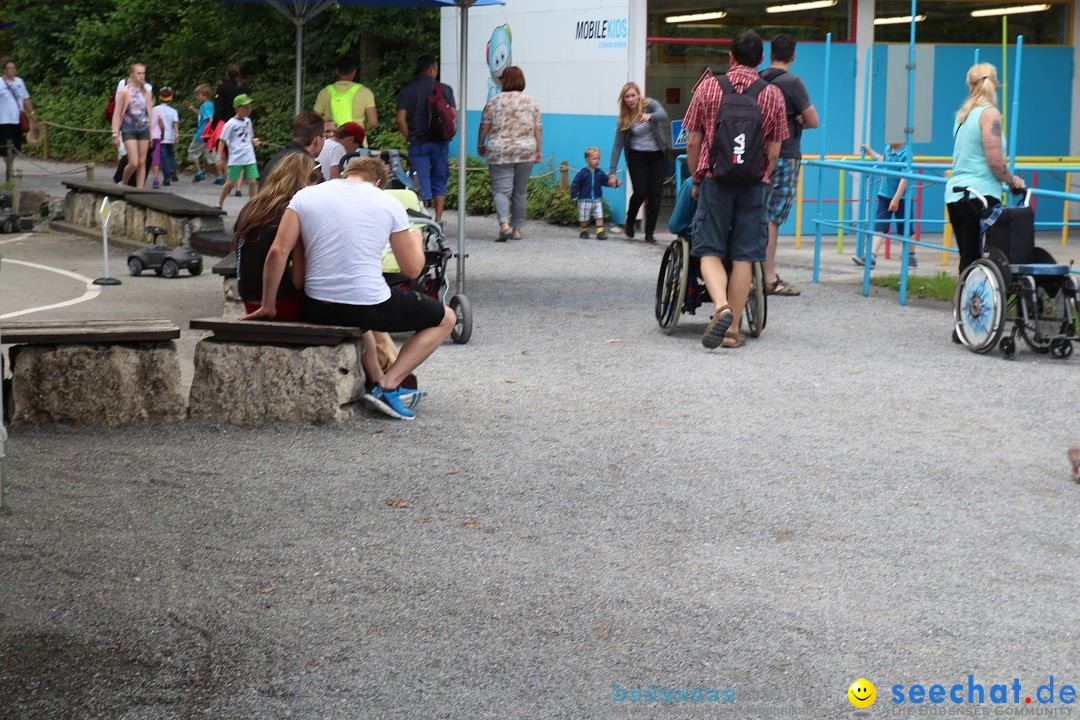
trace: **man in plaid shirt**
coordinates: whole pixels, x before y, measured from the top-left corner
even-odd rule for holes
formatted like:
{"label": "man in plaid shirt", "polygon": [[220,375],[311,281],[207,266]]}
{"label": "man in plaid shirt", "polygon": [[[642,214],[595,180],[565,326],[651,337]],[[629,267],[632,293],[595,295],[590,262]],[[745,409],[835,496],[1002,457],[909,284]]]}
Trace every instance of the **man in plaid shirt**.
{"label": "man in plaid shirt", "polygon": [[[765,202],[770,173],[777,163],[782,141],[789,136],[784,97],[779,88],[769,84],[758,94],[757,103],[763,117],[762,134],[766,154],[760,159],[765,173],[761,183],[747,186],[724,185],[714,179],[710,161],[710,149],[714,138],[717,114],[723,91],[715,77],[708,77],[697,85],[683,124],[688,133],[687,156],[689,168],[693,168],[694,194],[698,202],[694,225],[691,254],[700,258],[701,275],[717,309],[702,341],[706,348],[724,347],[735,348],[745,344],[745,337],[738,333],[739,321],[747,300],[752,274],[752,263],[765,261],[768,236]],[[740,94],[758,78],[756,68],[763,60],[763,42],[754,30],[747,30],[734,37],[729,55],[730,67],[726,77]],[[723,261],[732,261],[730,280]]]}

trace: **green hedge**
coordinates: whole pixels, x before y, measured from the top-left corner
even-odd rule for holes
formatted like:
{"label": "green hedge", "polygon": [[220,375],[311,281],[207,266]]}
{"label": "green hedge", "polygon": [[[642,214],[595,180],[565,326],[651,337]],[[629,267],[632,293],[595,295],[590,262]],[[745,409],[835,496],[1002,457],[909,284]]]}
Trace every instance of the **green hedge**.
{"label": "green hedge", "polygon": [[[75,127],[106,131],[111,126],[102,114],[113,89],[132,61],[145,62],[153,87],[173,86],[182,129],[177,145],[186,147],[195,128],[195,115],[182,108],[181,100],[193,97],[194,86],[204,83],[215,89],[230,62],[241,66],[255,101],[253,123],[265,146],[258,151],[262,163],[290,138],[295,98],[295,26],[269,5],[215,0],[68,0],[60,1],[7,0],[3,20],[13,25],[0,33],[0,54],[11,53],[18,63],[18,74],[26,81],[40,119]],[[334,80],[333,68],[339,54],[353,58],[362,69],[357,79],[373,90],[380,123],[370,134],[372,147],[404,148],[404,141],[396,127],[396,94],[412,78],[417,55],[439,52],[439,12],[435,10],[340,7],[323,12],[305,26],[302,107],[310,110],[320,89]],[[116,157],[108,131],[92,133],[50,128],[50,157],[78,160],[110,160]],[[23,147],[28,154],[41,156],[43,147]],[[177,152],[178,159],[185,162],[187,153]]]}
{"label": "green hedge", "polygon": [[[569,190],[560,188],[557,167],[553,159],[549,159],[545,164],[535,166],[527,191],[527,218],[562,225],[578,225],[577,202],[570,199]],[[467,215],[489,215],[495,212],[489,176],[485,161],[478,157],[467,156],[466,169],[466,187]],[[451,171],[447,191],[446,207],[453,209],[458,208],[457,185],[458,163],[456,157],[450,160]],[[610,210],[604,200],[605,218],[610,218]]]}

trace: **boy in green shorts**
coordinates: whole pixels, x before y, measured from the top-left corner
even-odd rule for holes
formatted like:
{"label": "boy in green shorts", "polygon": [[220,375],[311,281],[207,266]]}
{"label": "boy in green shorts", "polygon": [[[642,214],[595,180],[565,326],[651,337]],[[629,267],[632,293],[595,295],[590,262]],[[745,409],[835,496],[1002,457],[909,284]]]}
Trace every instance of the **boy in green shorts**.
{"label": "boy in green shorts", "polygon": [[257,190],[256,181],[259,175],[256,163],[255,148],[261,144],[260,140],[254,136],[253,126],[250,117],[252,100],[248,94],[239,94],[233,101],[235,116],[226,122],[217,145],[219,157],[223,146],[227,151],[227,180],[222,188],[216,208],[221,209],[225,199],[243,175],[247,178],[249,185],[249,197],[253,197]]}

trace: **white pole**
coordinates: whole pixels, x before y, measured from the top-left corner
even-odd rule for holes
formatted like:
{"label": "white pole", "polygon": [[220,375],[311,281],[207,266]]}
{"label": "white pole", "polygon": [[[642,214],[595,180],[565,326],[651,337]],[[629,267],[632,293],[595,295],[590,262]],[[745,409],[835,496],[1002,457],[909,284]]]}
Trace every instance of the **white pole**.
{"label": "white pole", "polygon": [[468,10],[471,0],[457,0],[460,8],[459,84],[459,125],[458,142],[459,146],[458,157],[459,162],[458,175],[458,233],[457,280],[455,294],[463,294],[465,290],[465,251],[466,185],[467,95],[468,25]]}
{"label": "white pole", "polygon": [[111,215],[110,206],[110,200],[106,195],[100,207],[99,212],[102,221],[103,241],[104,271],[104,276],[93,281],[94,285],[105,285],[112,286],[121,284],[120,280],[110,277],[108,264],[109,260],[108,239],[107,226]]}
{"label": "white pole", "polygon": [[[4,447],[7,437],[7,432],[3,420],[4,399],[3,388],[3,372],[0,370],[0,512],[7,509],[6,493],[7,489],[7,482],[5,478],[4,468],[5,464],[5,451]],[[2,342],[2,333],[0,333],[0,342]]]}
{"label": "white pole", "polygon": [[302,99],[303,75],[303,32],[304,18],[296,18],[296,50],[295,73],[295,115],[299,115],[301,111]]}

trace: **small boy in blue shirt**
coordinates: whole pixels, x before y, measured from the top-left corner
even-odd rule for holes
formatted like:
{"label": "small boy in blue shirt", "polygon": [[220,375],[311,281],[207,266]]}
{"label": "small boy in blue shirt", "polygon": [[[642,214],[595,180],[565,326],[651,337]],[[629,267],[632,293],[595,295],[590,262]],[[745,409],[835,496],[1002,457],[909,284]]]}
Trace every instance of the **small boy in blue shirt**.
{"label": "small boy in blue shirt", "polygon": [[[213,117],[215,109],[213,102],[210,98],[211,92],[209,85],[201,84],[195,88],[196,101],[199,105],[198,110],[189,100],[184,100],[184,106],[197,115],[197,126],[191,143],[188,148],[188,160],[194,165],[196,172],[193,182],[197,183],[206,179],[200,163],[201,158],[205,156],[211,166],[215,165],[216,159],[214,151],[208,147],[207,142],[203,136],[207,124]],[[224,179],[222,176],[222,182],[216,184],[224,184]]]}
{"label": "small boy in blue shirt", "polygon": [[[571,200],[576,200],[578,204],[580,228],[580,238],[589,239],[588,225],[591,219],[596,218],[597,240],[606,240],[607,236],[604,227],[604,214],[602,198],[602,188],[607,185],[608,176],[599,169],[600,159],[600,150],[596,147],[588,147],[584,155],[588,166],[579,171],[573,180],[570,190]],[[623,184],[619,181],[616,186]]]}
{"label": "small boy in blue shirt", "polygon": [[[906,179],[885,176],[881,178],[874,227],[875,232],[890,234],[890,229],[895,223],[896,235],[902,234],[905,214],[905,204],[904,195],[907,183]],[[906,163],[910,156],[904,143],[889,143],[886,154],[878,155],[866,144],[861,146],[874,160],[892,163]],[[875,235],[870,258],[871,269],[876,266],[876,258],[884,241],[882,235]],[[914,245],[909,245],[909,268],[917,268],[917,263]],[[852,258],[854,263],[861,266],[865,263],[864,258],[857,255]]]}

